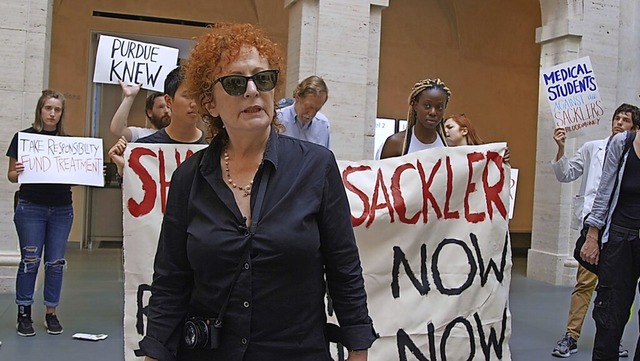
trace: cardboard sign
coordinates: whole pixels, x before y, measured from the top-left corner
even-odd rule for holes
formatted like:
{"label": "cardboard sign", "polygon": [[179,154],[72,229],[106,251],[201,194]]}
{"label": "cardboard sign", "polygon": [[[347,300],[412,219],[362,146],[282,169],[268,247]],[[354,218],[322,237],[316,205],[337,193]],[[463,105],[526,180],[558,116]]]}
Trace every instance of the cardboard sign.
{"label": "cardboard sign", "polygon": [[513,169],[512,167],[511,172],[510,182],[509,205],[509,219],[512,219],[514,211],[516,195],[517,184],[519,171],[518,169]]}
{"label": "cardboard sign", "polygon": [[142,84],[142,88],[164,92],[164,81],[168,73],[174,69],[177,65],[179,50],[174,48],[103,35],[100,35],[94,72],[93,82],[98,83],[118,84],[119,80],[129,84]]}
{"label": "cardboard sign", "polygon": [[584,57],[541,70],[541,81],[546,93],[556,128],[564,128],[567,136],[569,138],[588,132],[597,126],[605,112],[599,93],[595,75],[589,57]]}
{"label": "cardboard sign", "polygon": [[[351,215],[360,255],[371,318],[380,337],[369,352],[369,361],[408,360],[449,360],[493,359],[510,360],[509,341],[511,330],[511,317],[508,307],[508,300],[511,275],[511,257],[507,224],[510,182],[509,167],[501,162],[506,145],[500,143],[471,147],[438,148],[380,161],[338,162],[351,208]],[[133,354],[146,329],[145,308],[148,304],[154,259],[171,174],[177,165],[197,149],[191,145],[129,145],[126,155],[130,167],[125,168],[123,189],[125,278],[125,360],[136,360]],[[345,352],[333,344],[334,359],[344,361]],[[328,317],[334,317],[332,310],[327,309]]]}
{"label": "cardboard sign", "polygon": [[18,177],[18,183],[41,183],[72,184],[104,187],[103,164],[103,148],[102,139],[96,138],[53,136],[19,132],[18,139],[18,161],[24,164],[24,170]]}

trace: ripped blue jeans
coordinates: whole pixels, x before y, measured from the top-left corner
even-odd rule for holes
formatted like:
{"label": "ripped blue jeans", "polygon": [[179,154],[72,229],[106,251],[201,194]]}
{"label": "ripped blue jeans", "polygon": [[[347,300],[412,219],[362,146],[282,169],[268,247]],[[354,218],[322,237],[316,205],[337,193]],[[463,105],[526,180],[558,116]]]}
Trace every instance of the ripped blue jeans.
{"label": "ripped blue jeans", "polygon": [[68,239],[73,220],[73,210],[72,205],[56,206],[45,206],[36,204],[20,199],[15,210],[14,219],[19,241],[21,256],[16,282],[16,305],[32,305],[38,269],[44,251],[44,304],[48,307],[58,307],[62,287],[63,271],[67,263],[64,257]]}

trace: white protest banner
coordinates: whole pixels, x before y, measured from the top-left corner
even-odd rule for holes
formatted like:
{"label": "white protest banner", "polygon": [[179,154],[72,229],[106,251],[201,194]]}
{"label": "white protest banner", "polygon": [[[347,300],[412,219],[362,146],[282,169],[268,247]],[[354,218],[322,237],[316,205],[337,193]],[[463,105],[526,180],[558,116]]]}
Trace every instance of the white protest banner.
{"label": "white protest banner", "polygon": [[[380,337],[369,352],[369,361],[408,360],[510,360],[509,341],[511,333],[511,316],[507,305],[511,273],[511,257],[507,226],[509,187],[509,167],[502,164],[505,143],[478,146],[434,149],[379,161],[339,162],[351,208],[353,223],[362,263],[370,313]],[[177,160],[182,161],[195,149],[190,146],[131,144],[126,155],[129,167],[125,168],[123,189],[124,209],[125,303],[125,360],[135,360],[132,351],[142,337],[146,322],[144,309],[148,303],[153,263],[170,176]]]}
{"label": "white protest banner", "polygon": [[164,81],[168,73],[176,67],[177,63],[179,50],[174,48],[103,35],[100,35],[95,64],[93,82],[100,83],[117,84],[119,80],[129,84],[142,84],[142,88],[164,92]]}
{"label": "white protest banner", "polygon": [[138,348],[138,343],[144,334],[147,316],[143,316],[143,309],[148,303],[152,278],[154,260],[171,177],[178,165],[206,145],[176,144],[143,144],[129,143],[125,152],[126,163],[123,174],[123,237],[124,259],[124,290],[125,294],[124,315],[125,360],[137,360],[132,351]]}
{"label": "white protest banner", "polygon": [[541,70],[541,81],[544,87],[556,127],[564,128],[568,137],[570,138],[589,131],[599,124],[601,118],[605,113],[599,93],[595,75],[589,57],[584,57]]}
{"label": "white protest banner", "polygon": [[339,162],[351,207],[352,219],[360,253],[370,312],[376,330],[380,335],[369,352],[369,361],[405,360],[509,360],[510,316],[508,305],[511,265],[511,258],[507,224],[509,188],[509,167],[501,163],[506,144],[502,143],[471,147],[459,147],[432,149],[382,161]]}
{"label": "white protest banner", "polygon": [[50,136],[32,133],[19,132],[18,139],[18,161],[24,164],[24,171],[18,176],[18,182],[22,184],[27,183],[41,183],[72,184],[104,187],[103,164],[103,148],[102,139],[96,138],[57,136]]}

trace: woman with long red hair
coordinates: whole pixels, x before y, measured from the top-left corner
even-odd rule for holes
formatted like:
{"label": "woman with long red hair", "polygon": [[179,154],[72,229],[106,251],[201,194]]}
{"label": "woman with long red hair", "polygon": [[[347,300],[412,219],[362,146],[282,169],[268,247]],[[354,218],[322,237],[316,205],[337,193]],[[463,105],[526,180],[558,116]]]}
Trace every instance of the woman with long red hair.
{"label": "woman with long red hair", "polygon": [[446,118],[444,125],[445,135],[448,146],[475,145],[479,145],[484,143],[477,133],[469,118],[464,115],[466,114],[457,114]]}

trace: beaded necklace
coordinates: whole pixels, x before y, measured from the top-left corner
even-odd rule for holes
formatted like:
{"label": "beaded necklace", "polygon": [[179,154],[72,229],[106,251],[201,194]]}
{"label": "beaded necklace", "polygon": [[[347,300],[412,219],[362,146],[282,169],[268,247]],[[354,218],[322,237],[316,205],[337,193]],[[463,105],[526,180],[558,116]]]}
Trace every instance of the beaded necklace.
{"label": "beaded necklace", "polygon": [[244,197],[250,196],[253,184],[253,180],[250,181],[247,185],[243,186],[238,186],[233,180],[230,175],[229,162],[230,157],[229,156],[226,149],[225,148],[224,155],[224,161],[227,180],[227,181],[234,189],[238,189],[242,191],[244,193],[243,196]]}

